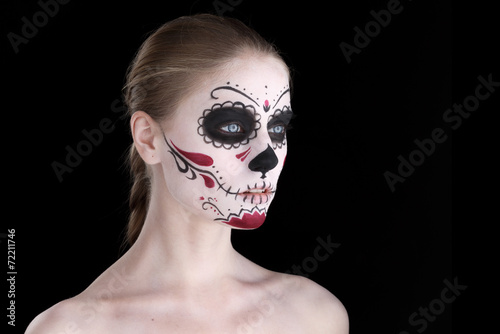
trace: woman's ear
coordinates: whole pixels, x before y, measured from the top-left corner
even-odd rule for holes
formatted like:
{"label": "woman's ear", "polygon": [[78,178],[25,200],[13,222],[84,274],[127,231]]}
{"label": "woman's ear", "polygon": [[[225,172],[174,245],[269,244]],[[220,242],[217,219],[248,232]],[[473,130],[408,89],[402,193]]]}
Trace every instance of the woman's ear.
{"label": "woman's ear", "polygon": [[147,164],[152,165],[156,164],[160,162],[160,154],[157,152],[158,148],[155,144],[155,134],[157,131],[158,125],[148,114],[143,111],[136,111],[131,117],[130,123],[133,140],[136,149],[142,158]]}

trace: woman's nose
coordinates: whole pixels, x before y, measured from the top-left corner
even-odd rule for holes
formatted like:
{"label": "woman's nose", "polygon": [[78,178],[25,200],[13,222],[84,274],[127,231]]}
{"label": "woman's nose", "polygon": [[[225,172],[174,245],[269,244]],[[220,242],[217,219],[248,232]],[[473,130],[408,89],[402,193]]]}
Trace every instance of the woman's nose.
{"label": "woman's nose", "polygon": [[265,174],[270,170],[274,168],[278,163],[278,159],[274,151],[269,144],[268,144],[266,149],[260,153],[253,159],[250,161],[248,166],[251,171],[260,172],[262,173],[261,177],[263,180],[266,176]]}

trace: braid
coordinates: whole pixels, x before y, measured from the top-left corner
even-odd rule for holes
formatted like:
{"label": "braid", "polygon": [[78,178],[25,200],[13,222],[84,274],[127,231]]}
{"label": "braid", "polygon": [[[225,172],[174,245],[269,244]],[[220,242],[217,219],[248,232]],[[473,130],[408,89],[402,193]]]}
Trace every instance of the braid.
{"label": "braid", "polygon": [[150,182],[145,162],[144,162],[133,144],[132,144],[130,148],[129,158],[131,179],[133,183],[130,193],[129,201],[130,215],[127,231],[127,242],[131,245],[136,241],[143,227],[147,213],[149,204],[150,190]]}

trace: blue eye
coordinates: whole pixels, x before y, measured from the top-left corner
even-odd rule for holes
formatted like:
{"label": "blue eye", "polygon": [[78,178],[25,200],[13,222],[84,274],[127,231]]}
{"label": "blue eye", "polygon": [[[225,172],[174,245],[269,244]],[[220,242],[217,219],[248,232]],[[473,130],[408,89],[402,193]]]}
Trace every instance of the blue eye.
{"label": "blue eye", "polygon": [[227,133],[242,133],[243,131],[240,125],[236,123],[231,123],[220,127],[220,130]]}
{"label": "blue eye", "polygon": [[288,124],[289,124],[293,114],[289,107],[284,107],[282,111],[281,109],[276,110],[274,114],[270,116],[267,126],[268,133],[273,143],[277,144],[277,147],[281,147],[285,142],[286,137],[286,133],[289,128]]}
{"label": "blue eye", "polygon": [[268,125],[268,133],[272,141],[276,143],[282,143],[285,139],[285,137],[287,129],[287,125],[283,123],[279,122],[279,123],[276,122],[273,124]]}
{"label": "blue eye", "polygon": [[285,127],[282,125],[278,125],[276,126],[275,126],[270,129],[269,128],[269,132],[271,132],[275,134],[283,134],[285,131]]}

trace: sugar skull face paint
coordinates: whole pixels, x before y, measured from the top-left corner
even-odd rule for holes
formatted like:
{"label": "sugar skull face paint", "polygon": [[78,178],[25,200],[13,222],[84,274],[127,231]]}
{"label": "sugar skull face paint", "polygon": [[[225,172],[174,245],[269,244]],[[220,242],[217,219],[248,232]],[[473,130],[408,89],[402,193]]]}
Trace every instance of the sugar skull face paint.
{"label": "sugar skull face paint", "polygon": [[216,80],[207,80],[203,86],[208,88],[199,89],[181,105],[175,117],[165,125],[163,138],[166,153],[162,159],[164,177],[170,192],[180,203],[192,213],[228,226],[241,229],[252,229],[261,226],[266,217],[267,211],[276,191],[278,179],[286,156],[286,130],[292,115],[288,82],[288,73],[276,59],[267,59],[239,61],[222,84]]}

